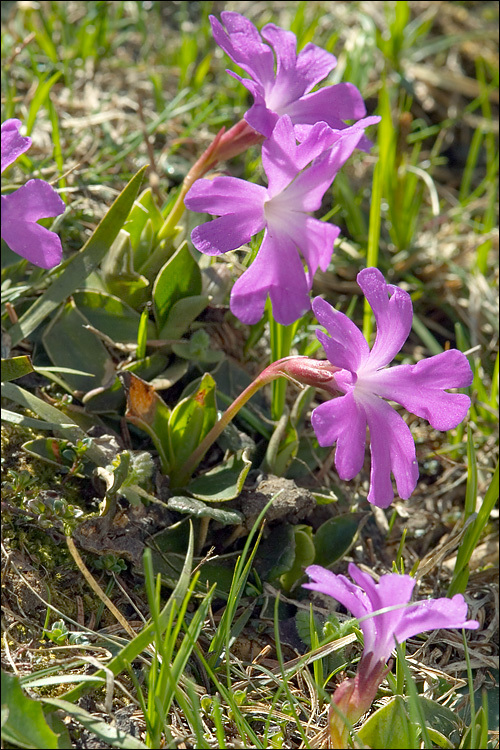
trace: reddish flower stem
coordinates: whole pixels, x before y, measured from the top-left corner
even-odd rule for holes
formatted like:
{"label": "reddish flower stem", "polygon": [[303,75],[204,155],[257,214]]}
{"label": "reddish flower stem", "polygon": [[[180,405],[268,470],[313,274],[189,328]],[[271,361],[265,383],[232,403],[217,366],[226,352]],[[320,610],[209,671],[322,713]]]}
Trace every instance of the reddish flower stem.
{"label": "reddish flower stem", "polygon": [[308,385],[333,391],[333,375],[340,369],[333,366],[328,362],[320,361],[301,356],[289,356],[272,363],[238,396],[223,414],[181,468],[176,483],[179,487],[187,483],[193,472],[208,450],[242,407],[261,387],[280,377],[284,377],[299,385]]}
{"label": "reddish flower stem", "polygon": [[248,125],[245,120],[241,120],[226,132],[224,127],[219,131],[212,142],[189,171],[185,178],[175,203],[158,235],[158,240],[168,237],[173,231],[184,211],[184,198],[194,182],[202,177],[219,162],[224,161],[241,153],[251,146],[262,142],[265,138]]}

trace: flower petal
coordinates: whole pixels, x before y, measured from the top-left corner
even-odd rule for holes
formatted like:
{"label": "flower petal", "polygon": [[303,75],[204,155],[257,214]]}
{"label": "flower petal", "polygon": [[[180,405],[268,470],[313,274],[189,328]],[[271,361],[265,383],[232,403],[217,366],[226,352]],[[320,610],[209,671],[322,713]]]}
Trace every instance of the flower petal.
{"label": "flower petal", "polygon": [[7,120],[1,124],[1,173],[23,153],[31,147],[33,141],[28,137],[24,137],[19,134],[19,130],[22,124],[20,120],[12,118]]}
{"label": "flower petal", "polygon": [[296,68],[297,59],[296,48],[297,40],[295,34],[270,23],[263,27],[261,35],[274,49],[276,60],[276,74],[274,83],[266,92],[266,106],[279,114],[283,114],[288,103],[304,94],[308,82],[303,80],[302,76],[297,75]]}
{"label": "flower petal", "polygon": [[276,234],[272,236],[266,231],[262,244],[253,263],[234,284],[231,294],[230,308],[234,315],[246,324],[253,324],[259,321],[263,315],[265,303],[268,293],[271,299],[274,319],[282,325],[288,325],[296,321],[310,308],[309,285],[295,244],[285,235]]}
{"label": "flower petal", "polygon": [[262,210],[263,204],[267,197],[267,190],[263,187],[238,178],[227,176],[219,176],[212,179],[198,179],[192,186],[185,197],[184,204],[190,210],[201,213],[208,213],[218,215],[234,214],[242,207],[245,211],[251,207],[257,212]]}
{"label": "flower petal", "polygon": [[405,364],[382,370],[363,376],[363,382],[368,383],[373,393],[401,404],[410,412],[427,420],[435,429],[445,431],[456,427],[465,417],[470,406],[470,398],[464,394],[449,394],[443,389],[469,386],[473,379],[473,374],[466,356],[456,348],[420,361],[414,365]]}
{"label": "flower petal", "polygon": [[2,214],[2,222],[6,220],[13,223],[17,221],[22,222],[35,222],[43,218],[54,217],[64,213],[66,205],[49,183],[39,179],[32,179],[15,191],[5,197],[8,201],[4,204],[6,213]]}
{"label": "flower petal", "polygon": [[337,60],[335,56],[325,50],[310,42],[299,52],[296,65],[296,73],[305,83],[305,90],[306,95],[318,83],[324,79],[337,66]]}
{"label": "flower petal", "polygon": [[408,638],[426,631],[444,628],[460,628],[475,629],[479,628],[479,622],[472,620],[467,620],[467,604],[460,593],[450,598],[431,599],[418,602],[405,609],[404,616],[394,634],[400,644]]}
{"label": "flower petal", "polygon": [[[334,131],[323,123],[317,123],[310,132],[306,140],[296,149],[302,159],[305,153],[314,154],[314,160],[310,167],[302,172],[286,189],[286,199],[300,210],[309,212],[319,209],[324,194],[331,184],[339,170],[351,155],[363,134],[363,129],[359,124],[339,131]],[[313,139],[317,127],[322,127],[324,132],[318,131],[321,141],[317,136]],[[317,144],[318,140],[323,147],[319,150]],[[312,153],[311,142],[315,145],[315,149]]]}
{"label": "flower petal", "polygon": [[399,607],[390,611],[370,617],[359,624],[365,636],[364,653],[373,653],[375,661],[387,662],[395,645],[393,637],[405,616],[408,608],[399,605],[405,605],[410,602],[415,583],[415,579],[408,575],[392,574],[383,575],[377,583],[366,573],[350,562],[348,569],[350,577],[365,591],[370,603],[370,611],[375,612],[390,607]]}
{"label": "flower petal", "polygon": [[294,124],[313,124],[319,121],[324,121],[331,127],[336,129],[346,127],[344,120],[357,120],[364,117],[366,113],[366,108],[362,97],[358,89],[352,83],[340,83],[326,86],[312,93],[302,96],[287,107],[287,112],[290,116]]}
{"label": "flower petal", "polygon": [[296,176],[300,169],[296,162],[297,145],[293,126],[288,116],[284,116],[278,119],[269,139],[262,144],[262,164],[268,180],[268,194],[271,199],[281,192]]}
{"label": "flower petal", "polygon": [[259,32],[249,20],[237,12],[223,11],[221,17],[227,32],[219,21],[213,16],[209,16],[215,41],[226,53],[236,63],[254,78],[258,82],[264,84],[274,81],[274,56],[270,47],[262,42]]}
{"label": "flower petal", "polygon": [[251,106],[249,110],[244,114],[244,118],[248,124],[256,131],[261,134],[268,140],[271,136],[274,128],[279,119],[279,115],[273,112],[260,102],[257,102]]}
{"label": "flower petal", "polygon": [[404,499],[408,499],[415,488],[419,474],[414,442],[409,428],[400,415],[388,404],[380,398],[368,392],[357,390],[363,388],[361,379],[356,385],[355,394],[357,402],[362,404],[365,411],[370,433],[371,465],[370,488],[367,500],[381,508],[387,508],[392,502],[394,495],[391,479],[391,470],[394,476],[399,496]]}
{"label": "flower petal", "polygon": [[366,417],[363,409],[355,400],[352,392],[343,396],[332,399],[321,404],[312,411],[311,422],[320,446],[324,447],[337,443],[335,458],[335,465],[340,478],[347,481],[356,476],[362,469],[365,455],[366,429]]}
{"label": "flower petal", "polygon": [[315,590],[330,596],[340,603],[353,614],[354,617],[359,618],[363,617],[370,612],[369,601],[363,591],[356,585],[343,575],[335,574],[319,565],[311,565],[306,568],[305,573],[312,579],[310,583],[303,584],[304,588]]}
{"label": "flower petal", "polygon": [[254,210],[248,210],[222,216],[199,226],[195,227],[191,235],[192,241],[197,250],[208,255],[218,255],[238,248],[247,243],[253,235],[259,232],[265,226],[263,211],[259,214]]}
{"label": "flower petal", "polygon": [[329,336],[317,330],[317,336],[324,348],[327,357],[333,365],[355,373],[369,355],[369,346],[357,326],[345,315],[335,309],[319,296],[313,300],[312,306],[316,317],[320,324],[326,328]]}
{"label": "flower petal", "polygon": [[410,295],[400,288],[386,283],[382,273],[376,268],[365,268],[358,274],[357,281],[370,305],[374,313],[377,326],[376,339],[368,361],[365,363],[366,369],[375,370],[388,364],[400,350],[407,338],[411,328],[412,320],[412,305]]}
{"label": "flower petal", "polygon": [[11,250],[38,266],[46,269],[54,267],[60,263],[62,255],[62,247],[60,239],[57,234],[35,223],[39,219],[55,216],[64,212],[65,204],[49,184],[41,180],[31,180],[15,192],[1,198],[2,214],[1,235]]}
{"label": "flower petal", "polygon": [[[268,178],[268,193],[271,198],[275,197],[285,189],[308,164],[322,154],[339,139],[340,135],[324,123],[316,123],[310,130],[306,139],[301,144],[297,145],[294,127],[288,115],[284,115],[277,120],[270,138],[263,144],[262,151],[263,166]],[[300,202],[303,201],[301,189],[295,191]],[[325,185],[322,195],[332,181],[332,176]],[[332,170],[327,167],[329,175]],[[306,208],[307,211],[316,209]],[[319,208],[320,203],[314,207]]]}
{"label": "flower petal", "polygon": [[[387,662],[395,645],[395,638],[400,644],[411,637],[427,631],[442,628],[459,628],[478,629],[479,623],[473,620],[467,620],[467,605],[462,595],[458,594],[451,599],[445,598],[424,600],[413,604],[409,604],[416,581],[408,575],[391,574],[383,575],[377,583],[366,573],[350,562],[348,569],[354,585],[344,576],[335,574],[317,565],[309,566],[305,571],[312,580],[302,587],[323,592],[343,604],[359,620],[364,636],[364,650],[360,664],[369,671],[374,664]],[[373,613],[389,608],[394,608],[389,611],[369,617]]]}
{"label": "flower petal", "polygon": [[305,230],[303,234],[296,236],[296,242],[302,253],[306,261],[308,269],[307,272],[310,286],[312,287],[312,280],[319,266],[322,271],[326,271],[330,263],[332,256],[334,247],[334,243],[340,233],[340,228],[330,223],[318,220],[310,216],[305,216]]}

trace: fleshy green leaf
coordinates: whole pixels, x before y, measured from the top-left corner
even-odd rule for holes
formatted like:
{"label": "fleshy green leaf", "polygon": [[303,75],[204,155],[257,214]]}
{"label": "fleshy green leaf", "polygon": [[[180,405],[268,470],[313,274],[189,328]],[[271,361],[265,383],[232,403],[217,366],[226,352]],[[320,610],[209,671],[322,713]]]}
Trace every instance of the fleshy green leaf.
{"label": "fleshy green leaf", "polygon": [[[38,438],[25,442],[21,447],[29,454],[45,462],[49,463],[58,467],[61,472],[66,473],[72,465],[76,456],[73,445],[69,441],[56,438]],[[72,458],[62,455],[65,450],[67,455],[74,454]]]}
{"label": "fleshy green leaf", "polygon": [[115,367],[112,359],[102,341],[92,332],[86,328],[88,321],[76,307],[72,298],[60,311],[47,327],[43,335],[42,340],[45,348],[54,365],[64,367],[71,367],[89,373],[85,375],[76,375],[66,371],[64,379],[73,390],[86,392],[103,385],[114,379]]}
{"label": "fleshy green leaf", "polygon": [[62,699],[48,698],[43,698],[43,702],[48,705],[61,710],[67,715],[84,726],[88,730],[104,743],[108,744],[115,748],[120,748],[134,750],[147,750],[147,746],[142,741],[111,724],[105,722],[80,707]]}
{"label": "fleshy green leaf", "polygon": [[[2,390],[2,395],[17,404],[34,412],[43,419],[47,421],[55,424],[54,431],[65,436],[75,444],[80,440],[87,438],[86,433],[68,415],[34,395],[13,383],[4,383]],[[85,456],[99,466],[104,466],[109,462],[105,454],[95,443],[91,442],[87,449]]]}
{"label": "fleshy green leaf", "polygon": [[285,591],[289,591],[293,586],[304,574],[304,569],[315,561],[315,549],[312,536],[312,527],[305,525],[297,525],[292,527],[295,539],[295,558],[292,567],[280,579],[282,585]]}
{"label": "fleshy green leaf", "polygon": [[226,510],[222,508],[215,508],[202,502],[198,499],[181,496],[174,496],[169,499],[167,504],[170,509],[177,512],[188,514],[192,517],[208,517],[227,525],[237,525],[243,522],[244,518],[240,512],[235,510]]}
{"label": "fleshy green leaf", "polygon": [[278,422],[267,448],[266,457],[265,470],[278,476],[283,476],[288,465],[297,453],[299,442],[298,433],[291,421],[288,412],[287,408],[283,415]]}
{"label": "fleshy green leaf", "polygon": [[125,302],[134,307],[145,302],[149,295],[148,289],[149,285],[148,279],[135,271],[133,263],[133,250],[128,232],[122,229],[112,245],[102,264],[101,277],[104,281],[108,292],[117,296]]}
{"label": "fleshy green leaf", "polygon": [[357,735],[365,745],[376,750],[380,749],[389,750],[408,750],[412,747],[411,736],[409,730],[409,720],[404,701],[401,696],[394,696],[389,702],[372,714],[358,731]]}
{"label": "fleshy green leaf", "polygon": [[2,382],[7,382],[22,377],[27,374],[33,372],[33,367],[29,356],[25,355],[1,360],[1,378]]}
{"label": "fleshy green leaf", "polygon": [[[156,204],[151,188],[147,187],[136,200],[125,225],[124,228],[129,233],[132,245],[135,250],[146,225],[148,221],[150,221],[154,232],[157,233],[160,229],[163,223],[163,218],[161,213]],[[138,271],[138,264],[136,268]]]}
{"label": "fleshy green leaf", "polygon": [[[108,336],[114,341],[121,342],[136,342],[139,324],[141,317],[139,313],[116,296],[103,292],[92,290],[82,290],[74,293],[73,298],[77,307],[83,314],[91,325]],[[157,335],[153,321],[147,321],[146,328],[147,338],[152,339]]]}
{"label": "fleshy green leaf", "polygon": [[216,386],[211,374],[205,373],[197,390],[194,394],[180,401],[171,413],[168,426],[173,467],[170,476],[171,487],[175,487],[178,472],[215,423],[217,419],[217,410],[215,398]]}
{"label": "fleshy green leaf", "polygon": [[58,738],[46,722],[41,704],[25,695],[16,676],[8,674],[2,671],[1,678],[2,726],[2,740],[22,748],[58,748]]}
{"label": "fleshy green leaf", "polygon": [[167,320],[168,314],[172,307],[178,300],[195,295],[201,295],[202,285],[201,272],[198,265],[191,254],[187,242],[183,242],[175,253],[164,265],[159,272],[153,287],[153,293],[154,311],[158,329],[162,330]]}
{"label": "fleshy green leaf", "polygon": [[191,481],[187,488],[189,492],[197,498],[206,502],[225,502],[233,499],[241,493],[246,477],[251,466],[251,462],[248,458],[245,450],[238,452],[220,465]]}
{"label": "fleshy green leaf", "polygon": [[268,537],[262,541],[257,552],[255,560],[255,565],[260,577],[266,580],[273,580],[281,576],[286,573],[292,568],[295,557],[295,536],[293,528],[290,524],[281,524],[274,527]]}
{"label": "fleshy green leaf", "polygon": [[165,322],[157,338],[169,340],[178,339],[186,332],[191,324],[196,318],[206,307],[209,301],[209,297],[201,295],[193,295],[179,300],[173,304],[168,314]]}
{"label": "fleshy green leaf", "polygon": [[329,519],[319,527],[314,536],[314,544],[316,551],[315,563],[322,566],[327,567],[343,557],[347,552],[355,541],[360,530],[368,518],[368,514],[364,513],[350,513]]}

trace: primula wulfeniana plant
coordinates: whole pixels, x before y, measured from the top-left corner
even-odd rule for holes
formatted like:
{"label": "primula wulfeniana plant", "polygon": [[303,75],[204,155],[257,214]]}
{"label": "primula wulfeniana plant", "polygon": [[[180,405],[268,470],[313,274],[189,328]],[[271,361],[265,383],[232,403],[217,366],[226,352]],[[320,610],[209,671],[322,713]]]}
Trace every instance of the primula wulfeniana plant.
{"label": "primula wulfeniana plant", "polygon": [[[210,255],[217,255],[237,248],[249,241],[252,236],[265,228],[264,238],[255,260],[235,283],[231,293],[230,307],[234,315],[247,324],[257,323],[263,315],[266,298],[270,295],[275,321],[286,325],[294,322],[310,309],[310,292],[316,268],[327,269],[332,255],[334,242],[340,231],[336,226],[313,218],[309,213],[320,208],[322,198],[339,170],[355,149],[366,127],[379,119],[367,118],[350,127],[335,131],[323,122],[314,125],[303,142],[297,145],[293,125],[287,114],[277,122],[271,137],[262,146],[262,161],[268,180],[268,188],[230,176],[198,180],[189,191],[185,199],[185,206],[194,211],[211,213],[220,217],[193,229],[192,240],[197,250]],[[306,262],[307,270],[303,266],[299,250]]]}
{"label": "primula wulfeniana plant", "polygon": [[[244,116],[250,127],[269,138],[279,117],[287,113],[295,126],[310,126],[320,121],[326,122],[331,128],[340,129],[346,127],[345,120],[357,120],[367,113],[359,90],[352,83],[341,83],[325,87],[310,93],[335,67],[337,62],[334,55],[309,42],[297,55],[297,41],[294,34],[271,23],[264,26],[260,33],[248,19],[236,12],[225,11],[221,13],[222,25],[215,17],[210,16],[213,34],[216,42],[236,64],[251,76],[251,81],[231,71],[226,71],[242,83],[254,97],[254,103]],[[361,146],[365,148],[371,146],[365,137]],[[307,127],[302,127],[300,132],[307,132]]]}
{"label": "primula wulfeniana plant", "polygon": [[[43,227],[36,222],[41,219],[58,216],[64,212],[65,204],[53,188],[42,179],[32,179],[20,188],[9,194],[1,197],[1,236],[12,251],[25,258],[35,265],[47,269],[57,266],[61,262],[62,252],[61,241],[57,234]],[[21,136],[19,132],[21,121],[17,119],[10,119],[1,124],[1,173],[23,153],[29,149],[32,143],[31,138]]]}
{"label": "primula wulfeniana plant", "polygon": [[363,652],[354,678],[345,679],[335,690],[332,701],[338,710],[331,708],[329,722],[332,748],[344,748],[348,746],[349,731],[339,711],[352,725],[369,709],[388,669],[386,663],[392,652],[396,641],[401,644],[409,638],[426,631],[444,628],[457,628],[478,629],[478,621],[467,620],[467,605],[462,595],[458,594],[451,598],[428,599],[409,604],[416,581],[408,575],[390,574],[382,575],[378,583],[351,563],[348,568],[349,574],[355,583],[318,565],[309,566],[305,571],[312,581],[303,586],[330,596],[347,608],[358,619],[364,638]]}
{"label": "primula wulfeniana plant", "polygon": [[367,268],[358,273],[357,280],[374,313],[377,329],[375,342],[371,350],[362,333],[349,318],[320,298],[315,299],[312,306],[317,319],[326,329],[329,335],[318,330],[317,335],[330,362],[339,369],[324,388],[337,397],[318,405],[312,415],[312,423],[321,447],[336,444],[335,465],[340,478],[350,481],[362,470],[365,454],[366,426],[370,431],[371,473],[368,500],[380,507],[390,506],[394,496],[391,479],[392,471],[400,498],[408,499],[415,488],[419,475],[414,443],[409,427],[402,418],[384,399],[398,402],[408,411],[427,420],[435,429],[443,431],[456,427],[465,417],[471,401],[466,394],[447,393],[445,389],[466,387],[472,383],[473,374],[465,354],[453,349],[420,361],[414,365],[405,364],[387,368],[408,337],[413,317],[411,298],[407,292],[386,282],[381,272],[375,268]]}
{"label": "primula wulfeniana plant", "polygon": [[183,469],[187,476],[237,412],[260,387],[280,377],[327,391],[333,398],[313,409],[311,420],[320,445],[327,446],[337,442],[335,464],[340,477],[345,480],[353,479],[362,469],[365,455],[366,427],[370,429],[371,477],[368,501],[380,507],[389,507],[394,497],[391,476],[392,471],[400,497],[407,500],[415,488],[419,475],[414,442],[409,427],[400,415],[384,399],[396,401],[414,414],[428,420],[436,430],[446,430],[456,427],[465,417],[471,401],[466,394],[447,393],[446,389],[467,387],[474,378],[467,359],[459,350],[449,350],[411,365],[387,366],[402,347],[410,331],[413,315],[410,295],[397,286],[387,284],[381,272],[375,268],[366,268],[358,274],[357,280],[373,310],[377,325],[376,340],[371,350],[361,332],[350,319],[320,298],[313,300],[313,309],[319,321],[327,329],[329,336],[319,330],[317,335],[325,350],[329,362],[298,356],[287,357],[270,364],[232,404],[196,450]]}

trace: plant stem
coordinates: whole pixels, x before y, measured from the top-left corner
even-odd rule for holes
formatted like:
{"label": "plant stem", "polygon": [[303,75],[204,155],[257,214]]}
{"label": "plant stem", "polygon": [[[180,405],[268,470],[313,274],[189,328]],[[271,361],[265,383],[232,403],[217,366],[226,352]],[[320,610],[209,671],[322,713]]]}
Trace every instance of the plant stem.
{"label": "plant stem", "polygon": [[298,385],[309,385],[335,392],[334,373],[340,369],[327,362],[315,360],[304,356],[289,356],[274,362],[262,371],[258,377],[236,398],[208,433],[181,468],[177,477],[176,486],[181,486],[187,483],[191,475],[208,450],[239,411],[256,392],[263,386],[280,377],[284,377]]}
{"label": "plant stem", "polygon": [[224,127],[219,131],[212,142],[189,171],[185,178],[175,203],[168,215],[157,237],[158,241],[168,237],[173,233],[176,225],[184,213],[184,198],[194,182],[202,177],[219,162],[226,160],[241,153],[251,146],[263,141],[264,137],[252,129],[245,120],[241,120],[226,132]]}

